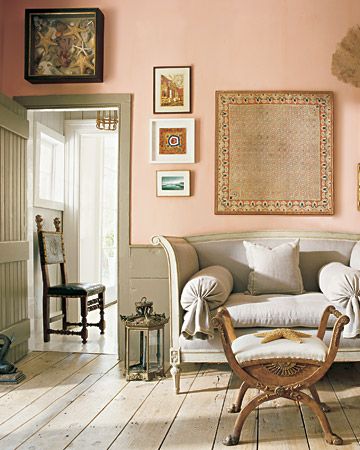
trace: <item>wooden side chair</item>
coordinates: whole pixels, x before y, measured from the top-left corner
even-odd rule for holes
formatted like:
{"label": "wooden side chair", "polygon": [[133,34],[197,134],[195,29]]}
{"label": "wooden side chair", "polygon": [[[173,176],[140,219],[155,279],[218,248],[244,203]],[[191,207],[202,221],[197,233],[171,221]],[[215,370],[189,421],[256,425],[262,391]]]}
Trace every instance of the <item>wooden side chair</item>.
{"label": "wooden side chair", "polygon": [[[236,401],[228,412],[239,412],[233,431],[223,442],[224,445],[234,445],[238,444],[245,419],[256,407],[265,402],[281,397],[300,402],[310,407],[317,417],[324,433],[326,442],[335,445],[342,445],[342,439],[333,433],[325,413],[328,409],[320,400],[315,385],[326,373],[335,359],[338,349],[341,333],[345,324],[349,323],[349,318],[336,310],[334,306],[328,306],[324,312],[318,329],[317,336],[308,337],[300,343],[285,339],[281,339],[266,343],[261,343],[261,339],[253,334],[236,337],[229,313],[225,307],[219,308],[213,322],[215,326],[219,328],[225,353],[230,366],[234,372],[242,381]],[[323,340],[328,320],[331,314],[338,318],[333,329],[330,347],[326,346]],[[261,392],[242,409],[242,402],[248,388],[256,388]],[[309,389],[312,397],[305,393],[303,389]]]}
{"label": "wooden side chair", "polygon": [[[44,342],[50,341],[50,334],[75,335],[81,336],[83,344],[87,343],[88,332],[87,328],[92,325],[100,328],[100,334],[104,334],[105,327],[104,312],[104,298],[105,286],[101,284],[87,283],[67,283],[66,263],[63,234],[61,230],[61,223],[59,218],[54,218],[55,231],[45,231],[42,229],[43,223],[43,217],[37,214],[36,219],[41,264],[43,283],[43,332]],[[67,299],[80,299],[81,313],[81,322],[71,323],[67,321]],[[50,286],[48,268],[52,264],[60,264],[61,284]],[[54,317],[50,317],[50,299],[61,297],[61,307],[62,313]],[[88,323],[87,318],[88,312],[96,309],[100,309],[100,320],[96,323]],[[62,319],[62,329],[51,329],[49,324]],[[70,326],[82,327],[80,331],[68,330]]]}

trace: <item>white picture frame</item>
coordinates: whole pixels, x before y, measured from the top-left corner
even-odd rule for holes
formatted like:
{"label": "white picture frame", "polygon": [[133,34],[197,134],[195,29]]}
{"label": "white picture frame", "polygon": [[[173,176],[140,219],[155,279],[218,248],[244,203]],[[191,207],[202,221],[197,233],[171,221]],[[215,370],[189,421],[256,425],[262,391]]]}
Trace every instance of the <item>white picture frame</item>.
{"label": "white picture frame", "polygon": [[150,119],[150,162],[158,164],[187,163],[195,163],[195,119]]}
{"label": "white picture frame", "polygon": [[190,171],[181,171],[172,170],[168,171],[156,171],[156,193],[157,197],[183,197],[190,196]]}

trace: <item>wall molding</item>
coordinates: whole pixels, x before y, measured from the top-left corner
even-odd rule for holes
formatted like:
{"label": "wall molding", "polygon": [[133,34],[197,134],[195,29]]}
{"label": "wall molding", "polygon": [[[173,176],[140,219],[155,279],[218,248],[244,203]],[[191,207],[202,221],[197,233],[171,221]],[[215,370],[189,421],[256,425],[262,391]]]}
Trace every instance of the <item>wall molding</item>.
{"label": "wall molding", "polygon": [[13,339],[13,342],[12,347],[14,347],[26,341],[30,338],[30,319],[25,319],[23,320],[18,322],[5,329],[0,331],[0,334],[4,334]]}

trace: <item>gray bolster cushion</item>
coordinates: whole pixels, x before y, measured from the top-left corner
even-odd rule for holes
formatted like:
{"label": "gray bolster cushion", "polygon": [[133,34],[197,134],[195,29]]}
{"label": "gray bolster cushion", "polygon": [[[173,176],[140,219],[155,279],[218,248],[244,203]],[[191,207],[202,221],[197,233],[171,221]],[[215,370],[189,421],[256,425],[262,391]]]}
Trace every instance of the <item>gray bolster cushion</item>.
{"label": "gray bolster cushion", "polygon": [[233,278],[231,272],[223,266],[209,266],[194,274],[186,284],[182,292],[180,301],[183,308],[186,312],[182,329],[182,333],[186,339],[190,339],[194,337],[205,339],[214,336],[214,332],[211,322],[210,310],[213,310],[225,303],[229,296],[233,288]]}
{"label": "gray bolster cushion", "polygon": [[360,332],[360,306],[359,302],[360,288],[360,271],[338,262],[332,262],[322,267],[319,272],[319,285],[321,290],[328,300],[336,306],[341,312],[346,314],[350,319],[349,324],[345,325],[343,335],[346,338],[355,338]]}

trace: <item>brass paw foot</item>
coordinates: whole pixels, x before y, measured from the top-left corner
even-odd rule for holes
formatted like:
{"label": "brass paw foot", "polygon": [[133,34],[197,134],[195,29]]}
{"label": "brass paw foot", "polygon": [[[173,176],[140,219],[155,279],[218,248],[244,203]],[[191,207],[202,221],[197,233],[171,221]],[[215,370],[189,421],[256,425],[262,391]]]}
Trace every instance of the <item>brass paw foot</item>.
{"label": "brass paw foot", "polygon": [[230,407],[227,408],[227,412],[230,413],[237,413],[241,410],[240,409],[234,402]]}
{"label": "brass paw foot", "polygon": [[342,445],[343,443],[343,439],[335,434],[328,434],[330,435],[326,435],[325,438],[326,442],[332,445]]}
{"label": "brass paw foot", "polygon": [[239,437],[233,436],[234,435],[229,435],[223,440],[223,444],[227,446],[230,446],[237,445],[239,441]]}
{"label": "brass paw foot", "polygon": [[325,403],[321,402],[320,405],[322,411],[326,413],[331,411],[331,408]]}

